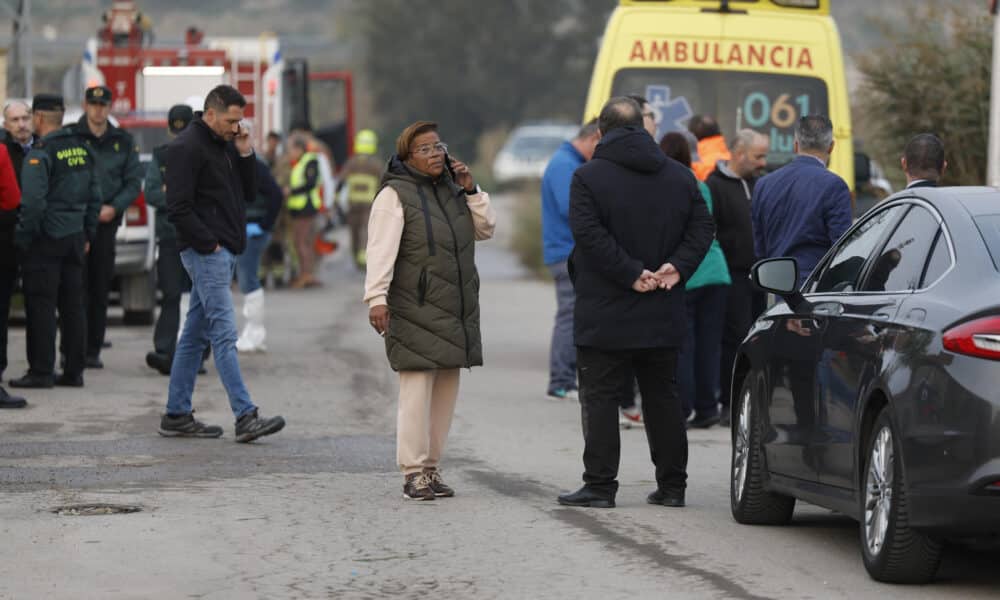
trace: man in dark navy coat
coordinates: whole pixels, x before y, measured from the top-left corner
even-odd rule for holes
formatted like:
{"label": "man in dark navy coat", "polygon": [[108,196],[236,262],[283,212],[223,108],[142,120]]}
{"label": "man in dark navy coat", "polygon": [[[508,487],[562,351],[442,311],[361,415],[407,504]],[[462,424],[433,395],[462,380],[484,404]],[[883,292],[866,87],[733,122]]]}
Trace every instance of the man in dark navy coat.
{"label": "man in dark navy coat", "polygon": [[620,452],[618,407],[621,391],[634,372],[641,392],[647,436],[656,473],[657,489],[648,496],[648,503],[683,507],[686,486],[687,438],[676,383],[677,351],[684,338],[686,314],[683,283],[694,273],[714,237],[714,223],[690,169],[665,156],[644,128],[640,106],[628,97],[611,98],[600,113],[599,126],[602,137],[591,161],[576,170],[571,183],[569,221],[576,245],[569,262],[576,293],[574,324],[584,435],[584,486],[575,492],[561,495],[558,501],[565,506],[614,507]]}
{"label": "man in dark navy coat", "polygon": [[851,194],[845,181],[827,168],[834,145],[832,124],[826,116],[810,115],[801,118],[796,127],[794,145],[796,158],[786,165],[760,179],[754,189],[751,203],[752,221],[755,251],[757,260],[774,257],[794,257],[799,265],[799,286],[804,282],[823,256],[852,224]]}
{"label": "man in dark navy coat", "polygon": [[914,137],[906,144],[901,162],[902,169],[907,177],[907,189],[918,187],[937,187],[942,176],[947,166],[943,142],[935,135],[928,133],[923,133]]}

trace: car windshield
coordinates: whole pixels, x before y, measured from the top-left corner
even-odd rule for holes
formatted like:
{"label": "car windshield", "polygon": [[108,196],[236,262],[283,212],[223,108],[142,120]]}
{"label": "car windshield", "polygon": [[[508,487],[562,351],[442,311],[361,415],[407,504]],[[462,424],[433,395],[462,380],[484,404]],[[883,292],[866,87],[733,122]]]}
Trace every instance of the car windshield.
{"label": "car windshield", "polygon": [[556,136],[547,136],[531,135],[529,136],[518,136],[512,139],[507,149],[511,154],[518,158],[528,160],[545,160],[552,156],[564,140],[564,138]]}
{"label": "car windshield", "polygon": [[828,114],[828,98],[826,84],[818,78],[748,72],[671,69],[628,68],[615,73],[612,95],[639,94],[648,99],[657,116],[657,139],[668,132],[684,129],[689,118],[697,113],[716,117],[724,136],[730,136],[743,127],[759,131],[770,139],[768,170],[776,168],[793,159],[794,126],[799,117],[810,114]]}
{"label": "car windshield", "polygon": [[995,268],[1000,272],[1000,214],[996,215],[987,215],[976,217],[974,219],[982,235],[994,263]]}

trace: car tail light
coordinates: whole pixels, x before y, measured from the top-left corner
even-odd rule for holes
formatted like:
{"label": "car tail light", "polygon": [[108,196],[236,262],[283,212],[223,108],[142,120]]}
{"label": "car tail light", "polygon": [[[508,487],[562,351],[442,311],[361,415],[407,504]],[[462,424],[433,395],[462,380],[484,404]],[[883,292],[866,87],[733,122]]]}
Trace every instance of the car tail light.
{"label": "car tail light", "polygon": [[943,345],[946,349],[956,353],[995,360],[1000,360],[1000,316],[977,319],[961,324],[946,331],[943,336]]}
{"label": "car tail light", "polygon": [[144,226],[148,224],[146,205],[144,198],[144,194],[140,193],[136,200],[127,208],[125,217],[127,225],[132,226]]}
{"label": "car tail light", "polygon": [[986,486],[986,490],[1000,492],[1000,481],[998,481],[993,483]]}

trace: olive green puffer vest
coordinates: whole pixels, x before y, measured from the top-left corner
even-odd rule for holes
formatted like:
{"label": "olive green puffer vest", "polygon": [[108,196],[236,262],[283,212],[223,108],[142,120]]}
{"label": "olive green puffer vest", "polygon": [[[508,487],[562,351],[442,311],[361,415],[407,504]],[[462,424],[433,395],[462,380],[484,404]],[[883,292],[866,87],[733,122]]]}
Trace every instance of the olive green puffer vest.
{"label": "olive green puffer vest", "polygon": [[382,187],[389,186],[397,192],[402,204],[405,222],[401,242],[387,299],[390,319],[386,340],[386,350],[391,367],[397,371],[460,368],[479,366],[483,363],[478,299],[479,279],[475,264],[475,239],[474,226],[464,191],[446,175],[436,181],[412,171],[394,156],[382,178]]}

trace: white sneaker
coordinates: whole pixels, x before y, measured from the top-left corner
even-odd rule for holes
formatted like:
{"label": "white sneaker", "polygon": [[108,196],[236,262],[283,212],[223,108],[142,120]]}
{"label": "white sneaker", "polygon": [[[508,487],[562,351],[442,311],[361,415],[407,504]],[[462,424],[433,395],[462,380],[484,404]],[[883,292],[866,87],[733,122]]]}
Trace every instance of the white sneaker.
{"label": "white sneaker", "polygon": [[547,394],[547,398],[551,400],[560,401],[566,400],[575,401],[579,401],[579,395],[577,390],[558,389]]}
{"label": "white sneaker", "polygon": [[620,410],[619,425],[626,429],[631,429],[633,426],[639,428],[644,427],[644,422],[641,410],[637,407],[632,407],[630,408]]}

